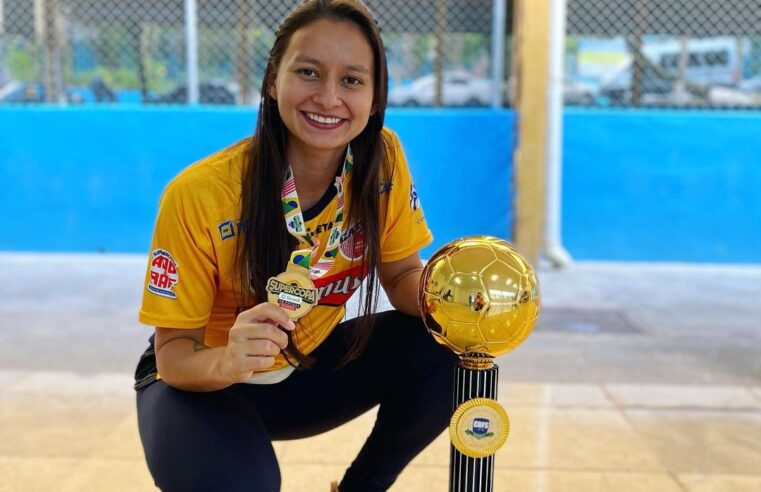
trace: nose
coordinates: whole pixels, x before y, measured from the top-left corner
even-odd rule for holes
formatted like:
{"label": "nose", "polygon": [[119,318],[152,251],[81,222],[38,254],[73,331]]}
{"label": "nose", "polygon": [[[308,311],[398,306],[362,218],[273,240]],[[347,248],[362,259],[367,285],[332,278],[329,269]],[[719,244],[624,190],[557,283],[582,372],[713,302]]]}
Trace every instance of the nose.
{"label": "nose", "polygon": [[328,80],[326,80],[320,87],[313,97],[314,101],[324,108],[333,108],[341,105],[341,100],[338,91],[338,83]]}

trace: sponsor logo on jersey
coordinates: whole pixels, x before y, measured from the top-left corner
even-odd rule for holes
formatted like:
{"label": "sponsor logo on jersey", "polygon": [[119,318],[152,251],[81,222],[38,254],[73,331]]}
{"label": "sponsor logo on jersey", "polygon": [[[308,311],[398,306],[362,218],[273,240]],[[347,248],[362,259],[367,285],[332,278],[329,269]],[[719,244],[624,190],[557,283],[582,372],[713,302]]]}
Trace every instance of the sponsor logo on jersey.
{"label": "sponsor logo on jersey", "polygon": [[218,225],[219,230],[221,238],[223,241],[227,239],[232,238],[236,236],[235,227],[233,221],[229,220]]}
{"label": "sponsor logo on jersey", "polygon": [[173,290],[176,285],[179,281],[178,269],[178,265],[173,259],[170,253],[162,249],[156,249],[151,253],[150,262],[150,280],[147,288],[151,293],[168,298],[174,299],[178,296]]}
{"label": "sponsor logo on jersey", "polygon": [[343,257],[350,261],[359,260],[363,257],[365,247],[363,231],[360,223],[357,223],[348,228],[341,236],[340,241],[340,250]]}
{"label": "sponsor logo on jersey", "polygon": [[307,231],[310,233],[317,234],[322,234],[322,233],[333,229],[334,225],[333,221],[330,221],[322,224],[318,224],[316,228],[313,231],[311,228],[307,227]]}
{"label": "sponsor logo on jersey", "polygon": [[319,305],[332,306],[340,306],[344,305],[356,290],[360,287],[365,276],[360,265],[358,265],[350,269],[342,271],[335,275],[319,279],[315,281],[315,285],[318,290]]}
{"label": "sponsor logo on jersey", "polygon": [[418,195],[414,184],[410,184],[410,207],[413,211],[417,211],[420,206]]}

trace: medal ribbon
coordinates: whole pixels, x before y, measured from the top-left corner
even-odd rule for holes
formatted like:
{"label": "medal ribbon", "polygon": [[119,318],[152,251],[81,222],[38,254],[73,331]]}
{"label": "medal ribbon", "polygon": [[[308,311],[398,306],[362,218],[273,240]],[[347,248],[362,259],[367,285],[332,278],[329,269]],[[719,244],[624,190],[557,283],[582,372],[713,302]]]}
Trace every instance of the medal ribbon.
{"label": "medal ribbon", "polygon": [[337,192],[337,206],[336,215],[323,256],[311,267],[311,256],[316,253],[320,243],[316,235],[309,235],[306,230],[306,226],[297,194],[293,171],[290,164],[287,169],[281,195],[286,224],[290,234],[309,246],[308,248],[298,249],[292,253],[289,262],[306,269],[310,272],[310,278],[313,280],[324,276],[334,264],[339,249],[342,232],[341,228],[344,218],[344,183],[353,165],[353,157],[350,146],[348,146],[341,174],[335,178],[334,184]]}

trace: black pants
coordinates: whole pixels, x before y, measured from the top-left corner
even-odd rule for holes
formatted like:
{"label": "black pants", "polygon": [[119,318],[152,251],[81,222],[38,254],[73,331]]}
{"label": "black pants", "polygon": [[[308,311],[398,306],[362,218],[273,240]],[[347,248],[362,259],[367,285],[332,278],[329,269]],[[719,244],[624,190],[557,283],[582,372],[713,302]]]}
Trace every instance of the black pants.
{"label": "black pants", "polygon": [[[317,358],[313,369],[293,372],[285,381],[271,385],[237,384],[217,392],[197,393],[177,390],[159,381],[137,391],[139,429],[149,469],[158,487],[165,491],[279,491],[281,482],[280,472],[271,441],[305,438],[336,428],[380,403],[377,420],[373,430],[339,485],[341,492],[370,492],[387,490],[407,464],[446,428],[451,412],[455,356],[432,339],[419,319],[393,311],[376,314],[374,332],[362,357],[336,370],[347,348],[347,334],[351,332],[354,321],[341,323],[312,355]],[[327,484],[315,484],[315,491],[330,489]]]}

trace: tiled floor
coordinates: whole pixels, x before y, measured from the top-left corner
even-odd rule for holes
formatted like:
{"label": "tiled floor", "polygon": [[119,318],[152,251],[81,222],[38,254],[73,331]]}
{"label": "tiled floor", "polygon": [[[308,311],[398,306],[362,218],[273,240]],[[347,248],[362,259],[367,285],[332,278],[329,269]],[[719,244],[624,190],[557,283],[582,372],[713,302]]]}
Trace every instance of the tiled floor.
{"label": "tiled floor", "polygon": [[[543,312],[549,315],[518,350],[498,359],[501,381],[499,396],[511,419],[511,436],[497,455],[495,490],[508,492],[761,492],[761,266],[596,263],[578,262],[564,270],[541,270]],[[0,492],[155,491],[144,461],[137,432],[131,373],[152,329],[136,323],[145,265],[144,256],[0,254]],[[282,471],[284,492],[328,492],[330,480],[340,478],[374,423],[372,412],[332,432],[311,439],[275,444]],[[443,434],[402,473],[392,492],[446,492],[448,482],[449,443]],[[612,314],[623,316],[636,330],[613,330]]]}
{"label": "tiled floor", "polygon": [[[621,491],[758,492],[761,488],[761,388],[732,386],[502,384],[499,398],[511,417],[511,436],[496,457],[495,491]],[[61,491],[154,491],[143,457],[137,431],[133,396],[128,374],[101,374],[86,376],[77,373],[29,371],[1,371],[0,399],[0,492]],[[372,426],[374,415],[371,411],[351,423],[326,434],[309,439],[275,444],[283,475],[283,492],[328,491],[330,480],[340,477]],[[392,491],[447,491],[449,442],[443,434],[404,471]]]}

